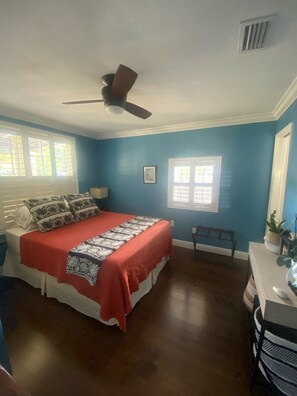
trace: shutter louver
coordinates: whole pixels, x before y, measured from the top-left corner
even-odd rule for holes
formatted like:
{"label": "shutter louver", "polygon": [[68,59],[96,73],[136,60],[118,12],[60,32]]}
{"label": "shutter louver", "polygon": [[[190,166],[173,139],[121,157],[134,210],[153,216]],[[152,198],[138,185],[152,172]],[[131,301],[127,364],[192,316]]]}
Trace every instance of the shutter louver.
{"label": "shutter louver", "polygon": [[73,174],[72,158],[71,151],[71,145],[67,143],[55,142],[54,144],[55,152],[56,168],[57,176],[72,176]]}
{"label": "shutter louver", "polygon": [[185,202],[189,202],[189,187],[187,186],[181,186],[175,185],[173,188],[173,201],[176,202],[184,203]]}
{"label": "shutter louver", "polygon": [[23,152],[22,140],[21,136],[12,135],[7,133],[0,132],[0,176],[25,176],[25,168]]}
{"label": "shutter louver", "polygon": [[50,149],[50,145],[49,141],[40,139],[32,138],[31,137],[28,139],[29,143],[29,151],[31,167],[32,176],[52,176],[51,154]]}
{"label": "shutter louver", "polygon": [[201,204],[211,204],[212,202],[212,187],[194,187],[194,203]]}
{"label": "shutter louver", "polygon": [[213,181],[213,166],[196,166],[195,169],[195,183],[212,183]]}

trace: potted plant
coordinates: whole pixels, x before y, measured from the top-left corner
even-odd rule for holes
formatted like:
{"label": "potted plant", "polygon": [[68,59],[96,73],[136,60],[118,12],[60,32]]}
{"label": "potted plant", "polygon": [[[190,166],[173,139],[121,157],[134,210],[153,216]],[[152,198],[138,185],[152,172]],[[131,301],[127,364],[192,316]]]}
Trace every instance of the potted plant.
{"label": "potted plant", "polygon": [[270,219],[265,220],[266,225],[268,226],[268,230],[264,238],[266,248],[271,251],[275,253],[279,253],[280,239],[280,234],[284,231],[283,227],[282,227],[286,220],[282,220],[278,222],[276,219],[276,211],[274,210],[271,214],[269,218]]}

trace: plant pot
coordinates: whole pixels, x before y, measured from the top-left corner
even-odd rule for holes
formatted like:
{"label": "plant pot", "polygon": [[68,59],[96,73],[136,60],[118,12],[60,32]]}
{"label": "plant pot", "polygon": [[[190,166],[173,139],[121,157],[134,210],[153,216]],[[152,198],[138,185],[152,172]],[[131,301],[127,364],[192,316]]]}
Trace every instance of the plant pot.
{"label": "plant pot", "polygon": [[281,237],[280,239],[280,234],[272,232],[268,230],[264,238],[264,243],[266,248],[272,252],[277,254],[278,253],[280,252],[280,243]]}
{"label": "plant pot", "polygon": [[268,230],[265,236],[265,240],[271,244],[276,245],[280,245],[280,234],[278,233],[270,232],[272,231]]}

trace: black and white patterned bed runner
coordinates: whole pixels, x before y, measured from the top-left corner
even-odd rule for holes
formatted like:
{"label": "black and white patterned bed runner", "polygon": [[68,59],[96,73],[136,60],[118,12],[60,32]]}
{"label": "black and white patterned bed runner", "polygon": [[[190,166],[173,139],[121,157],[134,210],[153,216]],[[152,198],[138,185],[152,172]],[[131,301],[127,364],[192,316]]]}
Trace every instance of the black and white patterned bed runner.
{"label": "black and white patterned bed runner", "polygon": [[93,286],[94,286],[97,280],[97,276],[101,265],[106,258],[126,243],[159,221],[159,218],[155,218],[138,216],[106,232],[87,240],[73,248],[68,254],[67,259],[66,272],[74,274],[83,277]]}

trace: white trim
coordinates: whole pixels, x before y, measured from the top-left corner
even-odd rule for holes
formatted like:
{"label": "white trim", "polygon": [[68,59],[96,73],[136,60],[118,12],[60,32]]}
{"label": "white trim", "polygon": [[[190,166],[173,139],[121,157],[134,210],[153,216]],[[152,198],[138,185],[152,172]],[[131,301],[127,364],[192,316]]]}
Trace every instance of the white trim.
{"label": "white trim", "polygon": [[[208,245],[197,243],[197,249],[200,250],[207,252],[229,256],[231,255],[231,249],[224,248]],[[193,242],[183,240],[173,239],[173,246],[176,246],[185,248],[193,250]],[[248,258],[248,252],[239,251],[235,251],[234,256],[234,258],[242,259],[243,260],[247,260]]]}
{"label": "white trim", "polygon": [[[66,132],[66,134],[63,134],[64,131],[54,130],[56,131],[50,131],[46,129],[42,129],[42,127],[37,125],[35,126],[29,126],[20,124],[12,122],[2,121],[0,118],[0,132],[10,132],[10,130],[12,134],[24,134],[27,136],[34,137],[39,136],[39,138],[45,137],[56,138],[63,141],[72,140],[70,141],[75,141],[75,137],[71,135],[73,132]],[[53,128],[46,126],[44,127],[47,128],[53,129]]]}
{"label": "white trim", "polygon": [[[75,137],[67,134],[64,135],[62,129],[60,134],[58,130],[56,131],[49,131],[38,126],[28,126],[12,122],[4,121],[0,119],[0,131],[7,132],[11,131],[12,134],[19,134],[23,136],[36,138],[36,136],[48,138],[54,140],[60,141],[71,142],[72,148],[71,146],[72,151],[73,167],[73,176],[75,179],[75,188],[77,193],[79,191],[78,176],[77,166],[76,141]],[[70,131],[66,133],[71,133]],[[26,169],[28,172],[28,167]],[[28,149],[25,150],[28,151]]]}
{"label": "white trim", "polygon": [[267,113],[251,115],[245,115],[213,120],[199,121],[190,123],[186,123],[141,129],[140,130],[117,132],[112,132],[100,133],[96,139],[100,140],[122,138],[151,135],[187,131],[205,129],[215,127],[219,127],[255,123],[259,123],[273,121],[277,121],[297,98],[297,77],[296,77],[276,106],[271,113]]}
{"label": "white trim", "polygon": [[283,96],[278,103],[274,109],[272,113],[276,119],[279,119],[289,107],[297,98],[297,77],[296,77]]}
{"label": "white trim", "polygon": [[[96,139],[95,132],[90,131],[88,130],[82,131],[82,129],[74,126],[65,126],[64,124],[54,121],[49,122],[35,116],[29,118],[26,114],[24,115],[10,115],[0,114],[0,128],[3,127],[15,130],[17,131],[22,130],[22,131],[29,130],[32,132],[32,129],[41,131],[43,133],[45,132],[59,134],[63,133],[73,135],[83,136],[88,137],[92,139]],[[2,119],[1,117],[8,119],[11,119],[11,121],[7,121]],[[8,125],[15,125],[13,127]],[[32,124],[30,125],[24,125],[26,124]]]}
{"label": "white trim", "polygon": [[242,116],[226,118],[214,120],[200,121],[189,123],[176,124],[172,125],[156,127],[148,128],[137,130],[118,132],[112,132],[100,133],[97,138],[99,140],[122,138],[151,135],[195,130],[217,127],[256,123],[262,122],[277,121],[273,114],[267,113],[263,114],[254,115],[248,116]]}
{"label": "white trim", "polygon": [[[10,124],[10,129],[20,130],[31,129],[32,128],[42,130],[43,125],[45,128],[56,129],[56,133],[64,132],[78,135],[100,140],[123,138],[169,133],[204,129],[218,127],[255,123],[259,123],[273,121],[277,121],[294,101],[297,99],[297,76],[274,108],[272,112],[252,115],[244,115],[211,120],[199,121],[194,122],[169,125],[133,130],[114,132],[106,132],[98,133],[97,137],[91,130],[85,131],[73,126],[69,127],[54,121],[50,125],[41,119],[32,119],[26,115],[22,116],[18,115],[11,116],[1,115],[4,117],[13,119],[11,121],[5,121],[0,119],[0,127],[7,124],[8,128]],[[32,126],[28,126],[18,123],[18,120],[27,123],[32,123]],[[42,126],[36,124],[38,121]],[[12,123],[16,128],[12,128]]]}
{"label": "white trim", "polygon": [[[275,209],[278,221],[283,220],[283,212],[285,197],[288,164],[290,155],[290,145],[292,129],[292,123],[290,123],[279,132],[275,136],[273,159],[270,185],[269,202],[268,200],[267,219],[270,215]],[[266,226],[266,231],[268,228]]]}
{"label": "white trim", "polygon": [[[7,127],[0,124],[0,131],[3,135],[3,131],[11,135],[21,136],[22,140],[22,146],[19,151],[23,154],[20,162],[24,168],[25,172],[21,173],[17,172],[16,175],[4,176],[0,176],[0,231],[8,226],[12,224],[13,220],[9,218],[9,214],[24,204],[22,200],[36,196],[42,196],[73,193],[78,191],[78,178],[77,171],[75,138],[73,136],[63,135],[37,129],[23,128],[22,126],[17,130],[12,126]],[[51,160],[51,174],[39,176],[32,174],[36,173],[32,169],[32,163],[30,160],[29,138],[46,140],[50,144]],[[64,143],[70,146],[71,152],[72,175],[63,176],[58,174],[57,163],[55,151],[55,142]]]}
{"label": "white trim", "polygon": [[[167,203],[167,208],[190,210],[212,212],[218,213],[219,207],[220,181],[222,156],[213,156],[211,157],[198,157],[172,158],[168,159],[168,180]],[[195,182],[195,166],[213,166],[213,179],[211,183],[203,182]],[[204,187],[211,188],[212,192],[211,201],[210,203],[196,203],[194,197],[196,187]],[[174,182],[174,171],[177,166],[184,166],[190,169],[189,180],[188,182]],[[184,187],[188,189],[188,201],[184,202],[176,201],[174,199],[174,186],[180,187]]]}

